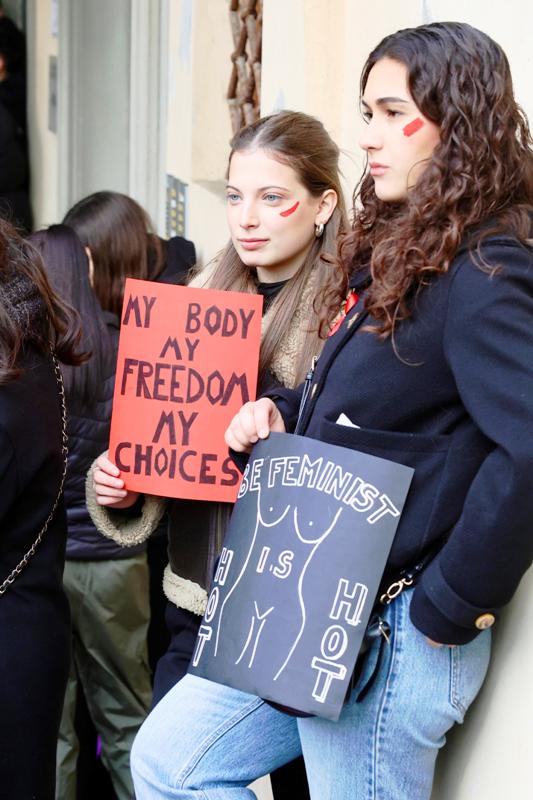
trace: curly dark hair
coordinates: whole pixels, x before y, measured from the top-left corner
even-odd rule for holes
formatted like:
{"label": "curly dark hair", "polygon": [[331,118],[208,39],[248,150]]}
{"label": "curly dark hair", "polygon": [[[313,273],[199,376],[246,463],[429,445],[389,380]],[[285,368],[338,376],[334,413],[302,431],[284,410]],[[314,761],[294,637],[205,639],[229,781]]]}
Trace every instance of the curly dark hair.
{"label": "curly dark hair", "polygon": [[415,185],[402,203],[386,203],[376,197],[372,176],[364,174],[354,193],[354,220],[352,230],[340,244],[340,258],[346,274],[370,267],[372,282],[367,293],[366,306],[379,325],[375,329],[384,339],[394,333],[395,324],[411,316],[415,294],[435,276],[446,272],[461,242],[467,237],[476,262],[482,268],[487,268],[480,250],[485,237],[498,231],[513,235],[525,243],[531,234],[533,206],[533,145],[527,120],[514,97],[509,64],[501,47],[484,33],[466,24],[448,22],[431,24],[400,31],[385,38],[368,57],[361,76],[360,93],[362,97],[372,67],[381,59],[388,58],[406,65],[410,93],[422,114],[440,127],[440,141]]}

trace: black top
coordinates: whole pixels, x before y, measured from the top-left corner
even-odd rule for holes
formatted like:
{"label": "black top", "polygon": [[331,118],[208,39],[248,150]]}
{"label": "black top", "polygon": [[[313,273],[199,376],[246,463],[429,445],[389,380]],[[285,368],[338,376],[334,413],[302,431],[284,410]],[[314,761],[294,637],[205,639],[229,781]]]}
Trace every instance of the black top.
{"label": "black top", "polygon": [[288,281],[287,280],[284,280],[271,283],[261,282],[257,282],[256,290],[257,294],[262,295],[264,299],[263,304],[263,315],[266,313],[279,293],[281,291]]}

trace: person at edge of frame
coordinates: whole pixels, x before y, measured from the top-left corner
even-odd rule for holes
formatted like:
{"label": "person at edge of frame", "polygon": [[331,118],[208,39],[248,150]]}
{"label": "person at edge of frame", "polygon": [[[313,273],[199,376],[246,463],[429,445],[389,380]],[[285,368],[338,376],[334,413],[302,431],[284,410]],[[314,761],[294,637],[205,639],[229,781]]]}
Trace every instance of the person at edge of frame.
{"label": "person at edge of frame", "polygon": [[90,715],[102,740],[102,761],[111,776],[117,798],[130,798],[132,793],[129,758],[132,741],[145,716],[151,700],[151,686],[146,661],[146,630],[148,611],[142,595],[146,577],[146,556],[142,547],[129,552],[100,535],[94,526],[85,506],[85,476],[87,469],[108,440],[118,341],[118,318],[110,312],[102,310],[90,284],[88,255],[73,229],[65,225],[53,225],[31,235],[29,240],[40,254],[50,283],[61,298],[77,309],[82,325],[82,346],[92,357],[81,367],[62,368],[67,411],[68,461],[64,492],[68,527],[65,569],[63,579],[71,610],[71,662],[57,748],[56,797],[60,800],[76,800],[79,777],[78,761],[84,745],[75,724],[80,688],[83,692]]}
{"label": "person at edge of frame", "polygon": [[[52,283],[79,310],[92,358],[81,371],[65,374],[68,413],[69,460],[65,491],[69,529],[64,580],[71,607],[73,655],[57,746],[56,797],[60,800],[73,800],[79,792],[103,791],[124,800],[133,794],[129,761],[132,741],[149,708],[152,696],[149,652],[152,617],[163,616],[163,611],[152,614],[151,567],[145,542],[127,550],[99,534],[85,507],[85,478],[88,467],[108,442],[115,373],[120,315],[126,278],[174,280],[195,247],[179,236],[165,243],[154,233],[152,222],[143,207],[125,194],[101,190],[83,198],[68,210],[63,223],[31,236],[42,255]],[[158,572],[156,598],[161,594],[162,572]],[[154,537],[154,546],[164,540]]]}
{"label": "person at edge of frame", "polygon": [[74,311],[50,287],[38,252],[4,220],[0,219],[0,673],[0,795],[7,800],[27,798],[54,800],[56,744],[69,667],[70,641],[69,605],[62,582],[67,531],[63,487],[66,464],[66,411],[60,365],[78,365],[88,358],[79,348],[80,338],[79,322]]}
{"label": "person at edge of frame", "polygon": [[[210,265],[192,279],[189,285],[262,294],[264,299],[259,381],[261,392],[274,385],[293,387],[303,380],[311,360],[322,349],[315,299],[337,295],[342,272],[335,268],[333,257],[339,232],[347,227],[338,166],[339,150],[319,121],[300,112],[285,111],[263,118],[240,131],[232,140],[227,179],[227,214],[231,238],[223,253]],[[168,652],[160,661],[156,671],[154,693],[156,702],[186,673],[211,584],[215,560],[219,554],[232,505],[228,504],[175,500],[170,505],[169,550],[170,563],[165,576],[165,590],[170,602],[165,616],[173,638]],[[137,494],[124,492],[117,468],[106,458],[101,458],[94,475],[100,505],[90,499],[89,506],[101,530],[123,542],[134,543],[149,532],[164,502],[153,498],[145,499],[140,518],[130,520],[125,527],[115,508],[137,502]],[[275,799],[308,796],[304,769],[301,761],[271,776]],[[330,305],[330,317],[336,314],[340,301]]]}
{"label": "person at edge of frame", "polygon": [[[166,240],[156,234],[154,225],[145,209],[129,196],[115,191],[101,190],[82,198],[66,214],[64,222],[75,230],[81,241],[91,254],[94,287],[104,312],[115,315],[118,329],[123,299],[124,284],[127,277],[166,283],[181,284],[196,262],[196,253],[194,243],[179,235],[175,235]],[[167,522],[166,513],[146,546],[149,572],[150,622],[148,629],[148,657],[152,675],[160,657],[168,648],[169,638],[164,619],[166,600],[162,587],[164,570],[167,563]]]}
{"label": "person at edge of frame", "polygon": [[[368,56],[361,78],[361,107],[367,126],[359,141],[367,156],[367,167],[357,191],[352,231],[340,245],[340,261],[359,301],[321,352],[299,428],[303,434],[415,467],[414,478],[386,568],[388,583],[432,551],[433,557],[415,584],[381,609],[392,635],[372,685],[367,687],[379,641],[373,647],[337,723],[315,717],[296,720],[250,695],[189,675],[170,691],[142,725],[132,748],[132,770],[137,799],[236,800],[254,797],[247,784],[300,753],[304,754],[311,796],[317,800],[351,800],[368,796],[399,800],[429,800],[437,755],[453,725],[461,722],[484,681],[490,657],[491,629],[533,558],[531,538],[533,446],[525,433],[533,428],[533,242],[533,148],[527,121],[515,100],[508,60],[498,43],[468,24],[443,22],[402,30],[385,38]],[[228,429],[227,444],[242,454],[271,431],[294,431],[302,390],[279,389],[241,410]],[[341,412],[360,428],[336,424]]]}

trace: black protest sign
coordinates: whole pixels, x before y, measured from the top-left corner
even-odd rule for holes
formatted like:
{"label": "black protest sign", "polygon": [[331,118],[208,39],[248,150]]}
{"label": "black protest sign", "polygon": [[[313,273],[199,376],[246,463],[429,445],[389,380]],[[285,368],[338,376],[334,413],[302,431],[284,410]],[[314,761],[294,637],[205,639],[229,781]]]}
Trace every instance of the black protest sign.
{"label": "black protest sign", "polygon": [[304,712],[337,720],[414,472],[410,467],[304,437],[273,433],[254,447],[241,485],[199,633],[190,672]]}

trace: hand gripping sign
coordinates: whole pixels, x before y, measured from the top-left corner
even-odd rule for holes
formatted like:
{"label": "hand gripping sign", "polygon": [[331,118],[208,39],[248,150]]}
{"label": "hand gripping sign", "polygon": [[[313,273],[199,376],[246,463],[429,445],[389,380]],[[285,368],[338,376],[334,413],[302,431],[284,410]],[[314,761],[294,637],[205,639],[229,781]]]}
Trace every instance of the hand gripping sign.
{"label": "hand gripping sign", "polygon": [[259,442],[254,448],[243,477],[193,655],[190,672],[300,711],[332,719],[338,718],[413,475],[412,468],[349,449],[298,436],[272,433],[267,440]]}
{"label": "hand gripping sign", "polygon": [[163,496],[234,502],[241,476],[228,455],[223,432],[242,404],[255,398],[261,329],[262,297],[246,294],[185,287],[128,279],[125,286],[110,439],[110,457],[119,468],[127,489]]}

